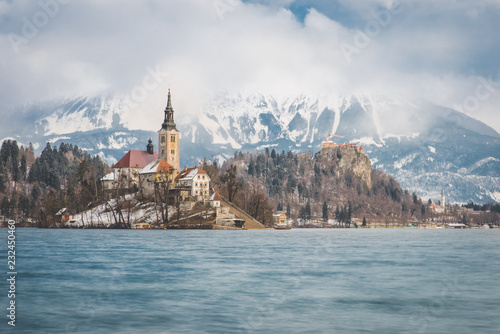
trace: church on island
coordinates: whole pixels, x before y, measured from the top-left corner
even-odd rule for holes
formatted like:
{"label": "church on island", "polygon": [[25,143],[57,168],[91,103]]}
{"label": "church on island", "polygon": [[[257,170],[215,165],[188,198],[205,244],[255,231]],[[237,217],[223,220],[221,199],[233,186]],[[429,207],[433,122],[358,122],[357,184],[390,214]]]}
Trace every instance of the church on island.
{"label": "church on island", "polygon": [[180,201],[205,202],[210,199],[210,177],[205,171],[197,167],[180,169],[179,131],[174,121],[174,110],[172,106],[171,95],[169,88],[167,104],[164,114],[164,120],[158,133],[158,152],[154,152],[154,146],[150,137],[145,151],[135,150],[129,150],[112,168],[112,172],[106,175],[101,179],[104,189],[108,191],[120,189],[138,190],[144,197],[152,197],[160,188],[168,189],[170,193],[175,193]]}
{"label": "church on island", "polygon": [[[150,137],[145,150],[130,150],[115,164],[111,167],[112,171],[101,179],[104,191],[110,196],[115,195],[121,196],[126,193],[136,193],[148,202],[157,201],[177,206],[177,223],[188,218],[179,216],[179,212],[183,211],[190,217],[196,216],[196,211],[193,215],[191,210],[199,204],[210,206],[214,216],[211,222],[213,229],[266,229],[263,225],[248,214],[223,197],[211,187],[211,178],[202,168],[194,167],[180,169],[180,150],[179,141],[180,133],[175,124],[171,94],[169,89],[168,94],[167,105],[164,111],[164,120],[158,133],[158,149],[156,153]],[[141,218],[141,224],[150,226],[143,221],[151,218]],[[146,228],[135,225],[131,228]]]}

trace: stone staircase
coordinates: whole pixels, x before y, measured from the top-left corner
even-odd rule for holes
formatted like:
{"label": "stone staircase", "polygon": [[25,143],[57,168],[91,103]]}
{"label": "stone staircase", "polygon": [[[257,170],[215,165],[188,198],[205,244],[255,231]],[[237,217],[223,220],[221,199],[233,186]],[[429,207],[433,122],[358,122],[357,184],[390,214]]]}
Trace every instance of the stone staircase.
{"label": "stone staircase", "polygon": [[221,202],[221,206],[227,207],[236,217],[245,221],[245,229],[250,230],[261,230],[266,229],[265,226],[252,217],[247,213],[230,202],[225,199],[225,198],[221,196],[222,201]]}

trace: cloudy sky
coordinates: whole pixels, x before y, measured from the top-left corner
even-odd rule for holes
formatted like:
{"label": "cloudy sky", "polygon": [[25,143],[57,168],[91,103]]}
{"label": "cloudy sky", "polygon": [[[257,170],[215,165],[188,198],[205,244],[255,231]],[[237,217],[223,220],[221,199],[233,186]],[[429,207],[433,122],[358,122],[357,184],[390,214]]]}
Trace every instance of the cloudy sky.
{"label": "cloudy sky", "polygon": [[418,97],[461,110],[500,131],[500,1],[493,0],[190,0],[2,0],[0,4],[0,102],[5,111],[9,106],[70,96],[110,94],[118,93],[132,96],[132,103],[140,101],[137,113],[144,109],[163,110],[165,103],[165,93],[170,85],[175,96],[175,112],[196,113],[207,98],[220,91],[242,91],[268,93],[278,95],[360,93],[384,95],[390,97]]}

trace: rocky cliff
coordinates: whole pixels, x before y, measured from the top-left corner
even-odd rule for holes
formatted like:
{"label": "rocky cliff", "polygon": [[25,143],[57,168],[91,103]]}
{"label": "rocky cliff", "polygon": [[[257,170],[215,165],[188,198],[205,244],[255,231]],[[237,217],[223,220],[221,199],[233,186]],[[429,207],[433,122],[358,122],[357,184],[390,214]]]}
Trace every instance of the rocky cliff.
{"label": "rocky cliff", "polygon": [[364,153],[364,149],[355,144],[350,144],[346,143],[337,145],[330,141],[325,141],[322,146],[321,151],[315,156],[318,160],[326,164],[334,164],[337,166],[336,171],[337,178],[349,171],[351,171],[358,178],[364,182],[370,190],[372,186],[372,177],[371,179],[372,167],[369,157]]}

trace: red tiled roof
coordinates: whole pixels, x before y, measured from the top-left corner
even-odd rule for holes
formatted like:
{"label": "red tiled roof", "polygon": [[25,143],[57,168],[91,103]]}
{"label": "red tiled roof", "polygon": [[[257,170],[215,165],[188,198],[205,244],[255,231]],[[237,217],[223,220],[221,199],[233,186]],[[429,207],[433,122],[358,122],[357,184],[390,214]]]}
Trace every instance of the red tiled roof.
{"label": "red tiled roof", "polygon": [[172,166],[162,159],[156,159],[151,162],[145,167],[141,170],[140,174],[157,173],[169,173],[173,168]]}
{"label": "red tiled roof", "polygon": [[217,193],[219,192],[215,192],[211,199],[213,201],[220,201],[222,200],[219,194]]}
{"label": "red tiled roof", "polygon": [[111,168],[142,168],[146,167],[149,163],[158,158],[157,153],[151,154],[150,155],[147,151],[131,150]]}

